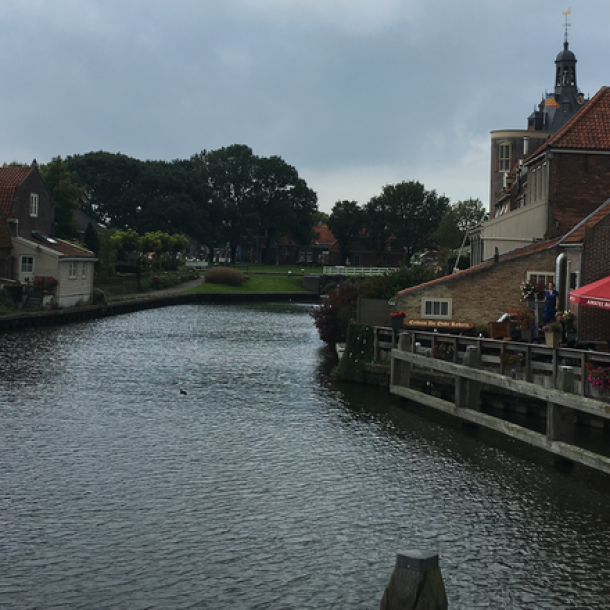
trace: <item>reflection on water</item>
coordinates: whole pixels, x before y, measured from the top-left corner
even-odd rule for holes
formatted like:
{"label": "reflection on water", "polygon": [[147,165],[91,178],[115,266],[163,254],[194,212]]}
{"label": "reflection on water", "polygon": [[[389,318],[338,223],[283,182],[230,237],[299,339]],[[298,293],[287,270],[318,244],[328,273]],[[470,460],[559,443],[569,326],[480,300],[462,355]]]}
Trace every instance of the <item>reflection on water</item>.
{"label": "reflection on water", "polygon": [[329,361],[304,306],[294,305],[187,306],[153,310],[90,323],[4,335],[1,340],[0,461],[0,608],[376,608],[393,567],[396,552],[410,547],[439,550],[451,610],[477,608],[605,608],[609,590],[610,495],[605,477],[558,473],[547,458],[512,441],[495,439],[393,398],[382,390],[329,382]]}

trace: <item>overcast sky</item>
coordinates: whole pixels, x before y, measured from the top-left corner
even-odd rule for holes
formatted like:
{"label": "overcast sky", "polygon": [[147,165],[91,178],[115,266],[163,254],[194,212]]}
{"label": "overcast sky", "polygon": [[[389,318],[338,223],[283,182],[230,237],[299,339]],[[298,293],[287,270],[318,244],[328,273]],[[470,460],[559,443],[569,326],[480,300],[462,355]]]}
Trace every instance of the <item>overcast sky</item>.
{"label": "overcast sky", "polygon": [[386,184],[415,179],[455,201],[475,196],[488,206],[489,132],[500,128],[526,128],[526,119],[545,92],[553,89],[554,61],[563,44],[565,18],[561,13],[570,9],[569,43],[577,58],[577,85],[588,96],[610,82],[610,0],[510,0],[201,0],[0,0],[0,161],[47,162],[52,158],[101,150],[123,153],[141,159],[175,159],[237,143],[249,145],[258,156],[278,155],[294,167],[318,194],[320,209],[328,212],[338,199],[353,199],[363,204]]}

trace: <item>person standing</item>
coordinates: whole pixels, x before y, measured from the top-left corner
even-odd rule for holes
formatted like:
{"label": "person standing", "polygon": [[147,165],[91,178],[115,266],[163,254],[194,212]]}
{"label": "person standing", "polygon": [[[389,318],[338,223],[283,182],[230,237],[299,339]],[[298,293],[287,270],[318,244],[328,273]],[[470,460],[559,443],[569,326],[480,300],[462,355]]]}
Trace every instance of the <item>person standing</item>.
{"label": "person standing", "polygon": [[545,293],[545,299],[544,320],[545,324],[555,321],[556,312],[557,306],[557,300],[559,295],[557,291],[553,282],[549,282],[547,291]]}

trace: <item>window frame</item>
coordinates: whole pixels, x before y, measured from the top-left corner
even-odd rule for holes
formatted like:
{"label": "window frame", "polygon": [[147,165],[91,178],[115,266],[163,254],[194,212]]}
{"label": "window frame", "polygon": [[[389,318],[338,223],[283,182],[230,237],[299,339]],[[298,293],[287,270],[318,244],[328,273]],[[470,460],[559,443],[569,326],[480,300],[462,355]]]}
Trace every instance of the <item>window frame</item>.
{"label": "window frame", "polygon": [[[452,320],[452,298],[436,297],[422,297],[421,302],[421,308],[420,315],[421,319]],[[434,314],[435,304],[438,304],[439,314]],[[431,313],[427,313],[427,305],[431,304]],[[441,313],[445,304],[447,310],[446,314]]]}
{"label": "window frame", "polygon": [[30,195],[29,209],[29,213],[30,217],[38,217],[39,205],[39,194],[31,192]]}
{"label": "window frame", "polygon": [[72,280],[77,278],[77,263],[75,262],[69,262],[69,266],[68,277],[71,281]]}
{"label": "window frame", "polygon": [[[20,272],[23,273],[33,274],[35,267],[35,257],[32,255],[21,255],[20,259]],[[29,259],[28,268],[24,268],[25,259]]]}
{"label": "window frame", "polygon": [[511,151],[511,142],[500,142],[498,150],[498,171],[503,173],[507,173],[510,171]]}

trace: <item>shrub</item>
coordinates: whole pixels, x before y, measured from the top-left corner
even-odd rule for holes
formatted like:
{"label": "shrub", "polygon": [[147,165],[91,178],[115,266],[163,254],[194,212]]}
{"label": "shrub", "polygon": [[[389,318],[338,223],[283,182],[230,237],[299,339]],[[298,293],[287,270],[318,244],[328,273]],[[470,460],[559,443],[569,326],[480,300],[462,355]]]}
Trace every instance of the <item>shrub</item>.
{"label": "shrub", "polygon": [[205,282],[233,286],[241,286],[245,280],[245,276],[244,273],[237,269],[224,267],[215,267],[208,270],[205,274]]}
{"label": "shrub", "polygon": [[311,314],[320,336],[321,340],[333,346],[337,343],[345,340],[349,323],[354,316],[357,308],[358,286],[346,280],[335,289],[330,291],[326,300],[321,304],[319,308],[313,310]]}

